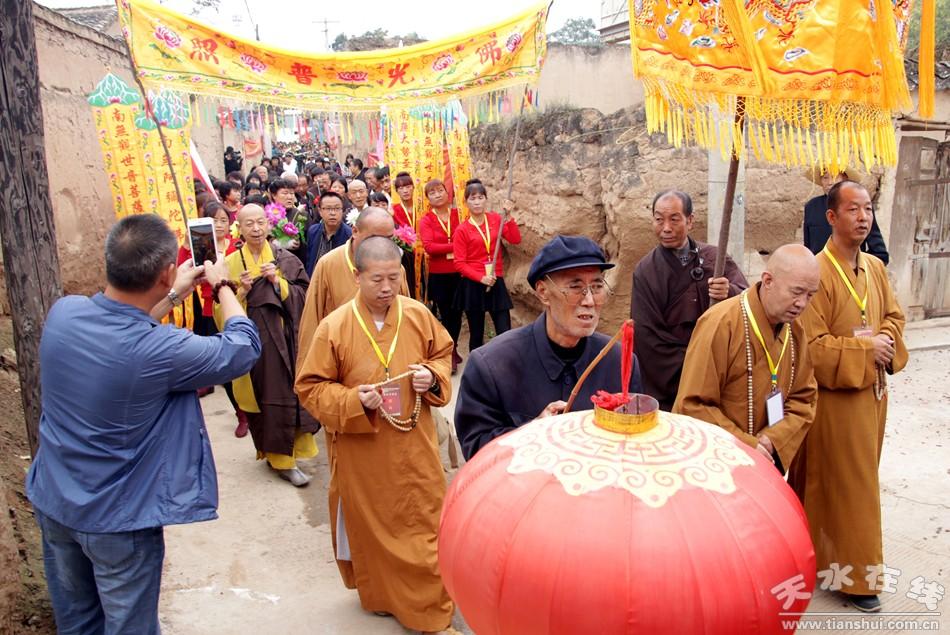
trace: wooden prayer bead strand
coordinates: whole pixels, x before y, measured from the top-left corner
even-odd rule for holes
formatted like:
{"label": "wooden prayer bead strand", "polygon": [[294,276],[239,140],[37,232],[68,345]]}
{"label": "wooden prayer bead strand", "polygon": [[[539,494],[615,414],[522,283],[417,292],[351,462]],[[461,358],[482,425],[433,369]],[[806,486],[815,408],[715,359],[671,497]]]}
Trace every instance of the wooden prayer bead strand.
{"label": "wooden prayer bead strand", "polygon": [[881,401],[887,392],[886,376],[884,366],[877,365],[876,372],[877,370],[877,376],[874,383],[874,394],[877,401]]}
{"label": "wooden prayer bead strand", "polygon": [[[747,425],[747,430],[750,435],[754,435],[753,394],[753,381],[751,343],[748,318],[744,309],[741,312],[743,319],[745,338],[745,346],[747,365],[747,386],[748,390]],[[787,335],[791,349],[791,369],[787,392],[783,401],[783,412],[784,410],[784,404],[792,390],[794,383],[796,363],[795,348],[795,340],[789,325]]]}
{"label": "wooden prayer bead strand", "polygon": [[[416,427],[421,411],[421,406],[422,398],[421,394],[416,393],[415,403],[412,413],[408,419],[400,419],[381,408],[378,409],[384,419],[394,428],[403,432],[408,432]],[[374,389],[379,388],[386,385],[414,375],[415,371],[409,370],[399,375],[372,385]]]}
{"label": "wooden prayer bead strand", "polygon": [[747,364],[747,386],[748,390],[747,407],[747,430],[750,435],[754,435],[753,414],[753,384],[751,344],[748,318],[744,309],[741,312],[743,319],[745,338],[745,348]]}

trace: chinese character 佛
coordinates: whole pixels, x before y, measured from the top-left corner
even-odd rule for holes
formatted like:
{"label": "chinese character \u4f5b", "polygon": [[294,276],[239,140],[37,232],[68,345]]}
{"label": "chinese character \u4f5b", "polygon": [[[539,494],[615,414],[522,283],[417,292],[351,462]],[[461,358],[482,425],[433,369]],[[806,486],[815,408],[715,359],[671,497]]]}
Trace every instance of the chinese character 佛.
{"label": "chinese character \u4f5b", "polygon": [[492,39],[492,40],[478,49],[477,50],[480,59],[480,63],[484,64],[490,61],[492,65],[501,59],[501,50],[497,45],[497,39]]}

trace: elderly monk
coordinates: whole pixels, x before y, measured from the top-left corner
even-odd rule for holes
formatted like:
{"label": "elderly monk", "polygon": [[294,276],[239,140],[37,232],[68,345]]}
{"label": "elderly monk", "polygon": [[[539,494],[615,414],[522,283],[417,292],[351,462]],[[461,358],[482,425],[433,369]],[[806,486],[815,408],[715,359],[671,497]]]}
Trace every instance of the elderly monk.
{"label": "elderly monk", "polygon": [[716,247],[693,240],[689,235],[693,227],[693,205],[688,194],[675,190],[667,190],[656,195],[652,204],[653,226],[659,244],[638,263],[634,272],[631,302],[631,314],[636,326],[635,350],[639,358],[650,362],[642,369],[645,392],[656,398],[663,410],[670,410],[676,397],[683,362],[693,329],[698,319],[709,307],[712,301],[719,301],[735,296],[748,287],[747,281],[735,263],[727,255],[724,277],[712,277],[718,251]]}
{"label": "elderly monk", "polygon": [[[467,459],[495,438],[532,420],[561,413],[579,377],[610,339],[596,332],[602,308],[611,294],[602,272],[615,266],[607,262],[601,249],[590,238],[558,235],[542,248],[531,264],[527,279],[545,310],[534,323],[506,332],[472,353],[462,375],[456,407],[455,424],[463,453]],[[620,392],[621,345],[617,344],[591,373],[578,395],[575,409],[591,409],[590,397],[598,390]],[[628,389],[632,392],[641,392],[640,370],[636,360]]]}
{"label": "elderly monk", "polygon": [[[317,261],[307,295],[303,315],[301,320],[299,344],[301,361],[305,358],[318,324],[335,309],[352,299],[357,291],[355,259],[355,250],[364,239],[375,236],[393,238],[395,227],[392,217],[385,209],[371,207],[361,212],[352,231],[352,237],[344,244],[333,249]],[[398,292],[408,296],[408,287],[404,279]]]}
{"label": "elderly monk", "polygon": [[806,336],[798,319],[819,288],[819,269],[814,255],[803,245],[784,245],[773,253],[759,283],[737,296],[715,305],[699,319],[687,350],[678,394],[673,411],[718,425],[763,454],[783,473],[792,462],[814,418],[817,389],[809,356]]}
{"label": "elderly monk", "polygon": [[905,319],[891,289],[882,261],[860,250],[872,226],[873,210],[868,190],[856,182],[842,181],[829,189],[827,219],[832,228],[831,237],[818,257],[821,273],[821,288],[802,319],[809,341],[809,348],[819,391],[815,422],[798,458],[791,468],[789,480],[801,499],[809,521],[819,571],[834,564],[852,571],[842,589],[854,607],[867,612],[880,611],[880,602],[876,594],[882,587],[883,557],[879,477],[879,462],[884,438],[887,409],[886,375],[902,370],[909,358],[902,337]]}
{"label": "elderly monk", "polygon": [[437,533],[446,484],[440,459],[437,435],[430,408],[449,403],[452,339],[424,304],[397,294],[403,285],[402,252],[389,238],[373,237],[361,241],[355,253],[357,295],[320,322],[314,341],[300,367],[296,388],[306,409],[318,415],[328,435],[336,461],[331,473],[329,498],[334,548],[345,586],[357,589],[364,610],[392,614],[404,627],[428,632],[449,628],[454,608],[440,578],[437,553]]}
{"label": "elderly monk", "polygon": [[[243,247],[227,256],[226,260],[232,281],[238,284],[238,298],[261,334],[262,350],[260,358],[248,374],[233,381],[233,389],[238,406],[247,414],[249,428],[259,459],[266,458],[270,466],[285,480],[298,487],[306,486],[310,479],[296,465],[296,458],[312,458],[318,451],[313,435],[319,428],[318,423],[301,407],[293,390],[297,353],[297,333],[309,280],[299,259],[288,251],[271,245],[267,238],[270,229],[263,208],[253,204],[244,206],[238,213],[237,220],[244,243]],[[216,319],[221,327],[221,315],[216,304]]]}

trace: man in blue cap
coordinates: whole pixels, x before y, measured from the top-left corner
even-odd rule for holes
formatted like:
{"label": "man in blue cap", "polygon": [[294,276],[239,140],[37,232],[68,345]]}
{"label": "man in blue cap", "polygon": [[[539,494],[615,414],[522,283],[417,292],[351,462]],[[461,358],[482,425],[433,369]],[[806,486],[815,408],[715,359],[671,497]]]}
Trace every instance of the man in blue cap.
{"label": "man in blue cap", "polygon": [[[533,261],[528,274],[528,280],[545,310],[534,323],[506,332],[470,354],[460,384],[455,415],[455,425],[464,456],[468,459],[493,439],[534,419],[560,414],[579,377],[610,339],[596,331],[603,305],[612,293],[602,273],[612,267],[596,243],[585,237],[558,235],[542,248]],[[590,408],[590,397],[598,390],[620,392],[621,347],[618,343],[588,377],[577,399],[578,409]],[[628,390],[641,393],[640,370],[636,360]]]}

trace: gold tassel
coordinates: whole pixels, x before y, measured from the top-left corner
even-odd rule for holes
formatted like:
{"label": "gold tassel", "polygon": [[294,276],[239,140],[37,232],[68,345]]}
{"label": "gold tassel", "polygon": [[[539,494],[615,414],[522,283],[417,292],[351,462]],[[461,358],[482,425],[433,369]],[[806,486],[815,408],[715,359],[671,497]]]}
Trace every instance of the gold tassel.
{"label": "gold tassel", "polygon": [[[923,118],[928,119],[934,117],[935,95],[935,33],[936,11],[935,0],[922,0],[922,9],[920,31],[920,43],[918,57],[918,75],[919,79],[918,94],[918,113]],[[946,15],[945,19],[949,19]]]}

